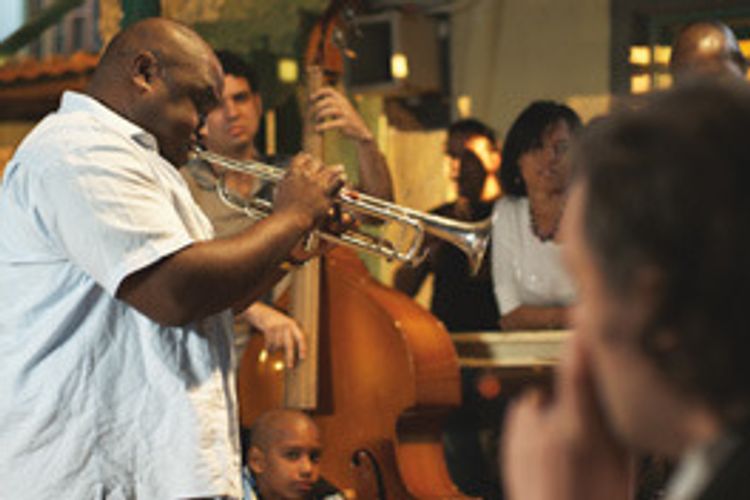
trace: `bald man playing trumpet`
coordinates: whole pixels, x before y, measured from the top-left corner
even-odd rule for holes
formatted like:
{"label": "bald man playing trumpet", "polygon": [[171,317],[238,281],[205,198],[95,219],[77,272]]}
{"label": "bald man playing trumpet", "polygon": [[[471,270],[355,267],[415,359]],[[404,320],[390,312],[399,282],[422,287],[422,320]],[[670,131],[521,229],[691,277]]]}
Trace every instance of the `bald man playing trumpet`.
{"label": "bald man playing trumpet", "polygon": [[341,168],[326,167],[304,154],[295,158],[275,194],[273,214],[231,238],[214,240],[211,225],[195,203],[176,169],[185,162],[199,124],[221,102],[224,74],[211,48],[194,32],[178,23],[156,18],[138,22],[117,35],[105,51],[85,93],[65,92],[59,110],[45,118],[24,140],[7,166],[0,196],[0,302],[5,306],[0,319],[0,452],[2,497],[14,498],[106,498],[242,498],[232,343],[232,310],[242,310],[282,275],[280,267],[305,235],[324,222],[344,179]]}

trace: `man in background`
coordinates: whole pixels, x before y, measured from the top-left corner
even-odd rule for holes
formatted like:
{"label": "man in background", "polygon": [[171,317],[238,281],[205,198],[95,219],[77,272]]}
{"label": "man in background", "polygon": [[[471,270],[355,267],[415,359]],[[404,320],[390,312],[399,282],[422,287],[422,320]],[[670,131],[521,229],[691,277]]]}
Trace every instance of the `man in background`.
{"label": "man in background", "polygon": [[467,118],[453,122],[448,129],[448,137],[445,147],[445,152],[449,160],[449,179],[454,182],[458,182],[460,160],[465,150],[473,152],[480,159],[485,171],[480,197],[483,202],[493,202],[501,195],[501,191],[498,178],[498,169],[500,165],[500,156],[495,132],[492,128],[479,120],[472,118]]}
{"label": "man in background", "polygon": [[677,85],[692,77],[702,76],[707,77],[736,77],[745,78],[747,70],[747,61],[740,49],[736,36],[728,26],[719,21],[698,21],[687,25],[682,28],[674,40],[670,60],[670,70]]}
{"label": "man in background", "polygon": [[[202,141],[208,150],[231,159],[275,163],[277,159],[269,157],[258,150],[256,141],[263,113],[262,98],[258,91],[258,80],[253,68],[240,57],[231,51],[221,50],[216,53],[224,71],[224,87],[220,105],[207,115],[205,125],[201,131]],[[373,135],[346,98],[334,88],[324,88],[311,97],[313,114],[317,123],[316,131],[338,130],[346,137],[355,142],[360,166],[360,190],[387,200],[392,199],[392,182],[384,157],[379,151]],[[266,185],[251,176],[194,160],[181,170],[196,200],[213,224],[217,237],[232,236],[256,222],[242,212],[226,206],[218,196],[215,188],[218,176],[222,176],[226,187],[233,195],[243,199],[255,197],[271,198],[272,185]],[[268,345],[286,346],[284,351],[294,353],[296,344],[305,349],[304,334],[293,319],[261,301],[257,301],[237,317],[240,348],[246,339],[242,325],[246,323],[262,332]]]}
{"label": "man in background", "polygon": [[[217,56],[225,73],[223,96],[219,107],[207,115],[205,125],[201,131],[202,140],[207,150],[232,159],[273,163],[276,159],[267,156],[257,148],[257,136],[263,114],[262,96],[258,93],[256,72],[242,58],[230,51],[219,50]],[[322,133],[329,130],[339,130],[343,136],[355,142],[360,166],[358,188],[371,195],[387,200],[393,200],[392,183],[385,159],[378,149],[374,137],[347,98],[333,88],[325,87],[310,97],[312,104],[310,108],[316,123],[316,132]],[[232,234],[253,223],[245,215],[224,207],[213,189],[216,180],[204,177],[212,173],[189,167],[184,173],[198,202],[215,225],[218,237]],[[257,194],[269,196],[269,192],[260,192],[264,188],[257,179],[237,172],[223,172],[218,166],[211,166],[214,174],[224,174],[228,190],[241,197],[249,197]]]}

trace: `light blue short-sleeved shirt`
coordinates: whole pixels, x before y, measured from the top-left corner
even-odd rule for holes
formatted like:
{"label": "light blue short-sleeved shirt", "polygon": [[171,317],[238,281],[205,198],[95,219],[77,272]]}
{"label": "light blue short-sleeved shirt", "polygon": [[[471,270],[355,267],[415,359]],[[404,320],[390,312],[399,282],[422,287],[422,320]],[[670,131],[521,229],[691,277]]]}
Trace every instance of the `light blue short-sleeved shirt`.
{"label": "light blue short-sleeved shirt", "polygon": [[165,499],[227,495],[242,497],[233,366],[231,315],[227,312],[184,327],[163,327],[114,296],[124,278],[199,240],[213,237],[210,223],[195,204],[177,169],[159,155],[155,138],[87,95],[68,92],[63,97],[60,109],[43,120],[22,143],[6,168],[0,194],[0,498]]}

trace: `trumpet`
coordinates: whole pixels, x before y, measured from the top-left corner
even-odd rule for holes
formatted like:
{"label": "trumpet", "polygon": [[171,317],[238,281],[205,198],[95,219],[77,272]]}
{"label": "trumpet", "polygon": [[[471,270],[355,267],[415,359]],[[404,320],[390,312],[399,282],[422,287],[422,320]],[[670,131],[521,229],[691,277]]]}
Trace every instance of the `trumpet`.
{"label": "trumpet", "polygon": [[[426,254],[421,250],[426,233],[458,247],[467,257],[471,273],[478,273],[486,252],[491,228],[491,218],[476,222],[464,222],[412,209],[344,187],[338,193],[335,201],[343,210],[385,222],[390,222],[401,225],[403,232],[409,232],[411,236],[405,243],[398,244],[379,236],[372,235],[358,229],[350,229],[339,234],[317,230],[314,235],[335,244],[341,244],[385,258],[415,265],[423,260]],[[211,164],[233,171],[250,175],[263,181],[278,184],[286,174],[285,169],[255,161],[237,160],[195,147],[192,152],[194,158],[205,164]],[[227,189],[223,174],[219,175],[215,187],[222,202],[233,209],[238,210],[257,220],[267,217],[273,211],[272,202],[258,197],[247,199],[236,196]]]}

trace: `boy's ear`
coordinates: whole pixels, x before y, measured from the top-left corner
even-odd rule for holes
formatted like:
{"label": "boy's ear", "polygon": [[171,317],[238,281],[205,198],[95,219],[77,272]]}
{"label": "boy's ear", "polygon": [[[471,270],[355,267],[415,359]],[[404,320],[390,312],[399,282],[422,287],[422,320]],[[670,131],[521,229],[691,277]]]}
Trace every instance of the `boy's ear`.
{"label": "boy's ear", "polygon": [[262,474],[266,467],[265,455],[261,449],[256,446],[252,446],[248,453],[248,465],[250,469],[255,475]]}

